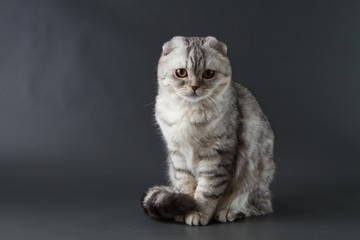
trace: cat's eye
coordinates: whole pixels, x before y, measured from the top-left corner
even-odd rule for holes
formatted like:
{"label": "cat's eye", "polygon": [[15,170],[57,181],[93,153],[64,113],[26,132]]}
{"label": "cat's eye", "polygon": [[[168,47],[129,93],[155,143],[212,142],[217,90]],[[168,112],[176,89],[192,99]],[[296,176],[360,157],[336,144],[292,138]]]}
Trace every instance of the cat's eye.
{"label": "cat's eye", "polygon": [[215,73],[213,70],[208,69],[204,71],[203,74],[203,78],[208,79],[210,79],[214,77]]}
{"label": "cat's eye", "polygon": [[187,77],[187,73],[186,69],[182,68],[178,69],[176,69],[175,73],[177,77],[182,78],[183,78]]}

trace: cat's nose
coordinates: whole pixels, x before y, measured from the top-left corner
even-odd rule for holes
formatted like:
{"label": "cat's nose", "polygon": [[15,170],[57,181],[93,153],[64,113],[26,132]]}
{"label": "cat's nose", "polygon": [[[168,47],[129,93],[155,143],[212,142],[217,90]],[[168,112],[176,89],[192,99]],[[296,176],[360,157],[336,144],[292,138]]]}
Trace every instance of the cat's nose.
{"label": "cat's nose", "polygon": [[190,87],[194,90],[192,91],[195,91],[200,87],[196,86],[192,86]]}

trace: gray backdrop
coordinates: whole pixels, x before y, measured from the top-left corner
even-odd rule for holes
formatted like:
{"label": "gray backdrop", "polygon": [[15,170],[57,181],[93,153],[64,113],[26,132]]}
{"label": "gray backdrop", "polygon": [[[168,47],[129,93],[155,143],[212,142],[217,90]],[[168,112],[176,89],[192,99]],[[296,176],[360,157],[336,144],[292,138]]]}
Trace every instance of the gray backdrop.
{"label": "gray backdrop", "polygon": [[[357,238],[360,234],[355,228],[359,225],[359,197],[360,77],[360,1],[141,1],[137,0],[71,1],[4,1],[0,3],[0,233],[2,239],[69,239],[112,239],[149,238],[160,239],[230,237],[245,238],[304,239]],[[149,186],[166,183],[166,170],[164,145],[154,121],[153,112],[156,89],[156,67],[162,44],[174,35],[195,36],[214,36],[227,44],[234,79],[252,90],[272,124],[276,137],[275,158],[278,169],[273,187],[275,212],[272,216],[260,217],[225,225],[218,224],[196,229],[182,225],[154,221],[143,214],[139,204],[142,193]]]}

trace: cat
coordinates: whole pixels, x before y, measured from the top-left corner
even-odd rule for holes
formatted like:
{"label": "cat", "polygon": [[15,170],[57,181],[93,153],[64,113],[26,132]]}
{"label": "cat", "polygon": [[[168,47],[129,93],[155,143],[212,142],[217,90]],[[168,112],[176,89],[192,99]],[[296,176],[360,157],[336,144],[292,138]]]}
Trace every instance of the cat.
{"label": "cat", "polygon": [[189,225],[207,225],[212,219],[221,222],[231,222],[239,218],[257,215],[268,214],[272,212],[271,194],[269,189],[275,170],[275,164],[273,160],[273,149],[274,137],[272,129],[267,118],[263,113],[256,99],[247,88],[232,80],[231,64],[227,55],[227,46],[212,36],[204,37],[186,37],[176,36],[164,44],[157,68],[158,84],[158,94],[156,98],[155,117],[167,145],[168,155],[168,174],[172,186],[155,186],[148,189],[144,194],[142,200],[142,205],[146,213],[152,217],[167,219],[184,222]]}

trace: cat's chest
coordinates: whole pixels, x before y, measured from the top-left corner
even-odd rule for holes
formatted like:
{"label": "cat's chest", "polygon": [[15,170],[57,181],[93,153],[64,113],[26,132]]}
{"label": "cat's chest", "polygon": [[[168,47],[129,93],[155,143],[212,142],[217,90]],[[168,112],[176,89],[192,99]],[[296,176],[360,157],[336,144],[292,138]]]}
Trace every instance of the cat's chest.
{"label": "cat's chest", "polygon": [[156,109],[156,118],[166,139],[169,140],[183,142],[192,142],[197,141],[211,130],[213,123],[214,115],[211,110],[200,108],[185,108],[164,106],[158,105]]}
{"label": "cat's chest", "polygon": [[190,112],[169,110],[167,113],[162,115],[158,117],[158,121],[164,134],[172,136],[173,139],[177,139],[186,141],[190,141],[201,136],[204,132],[204,130],[200,123],[204,120],[203,117],[196,112]]}

